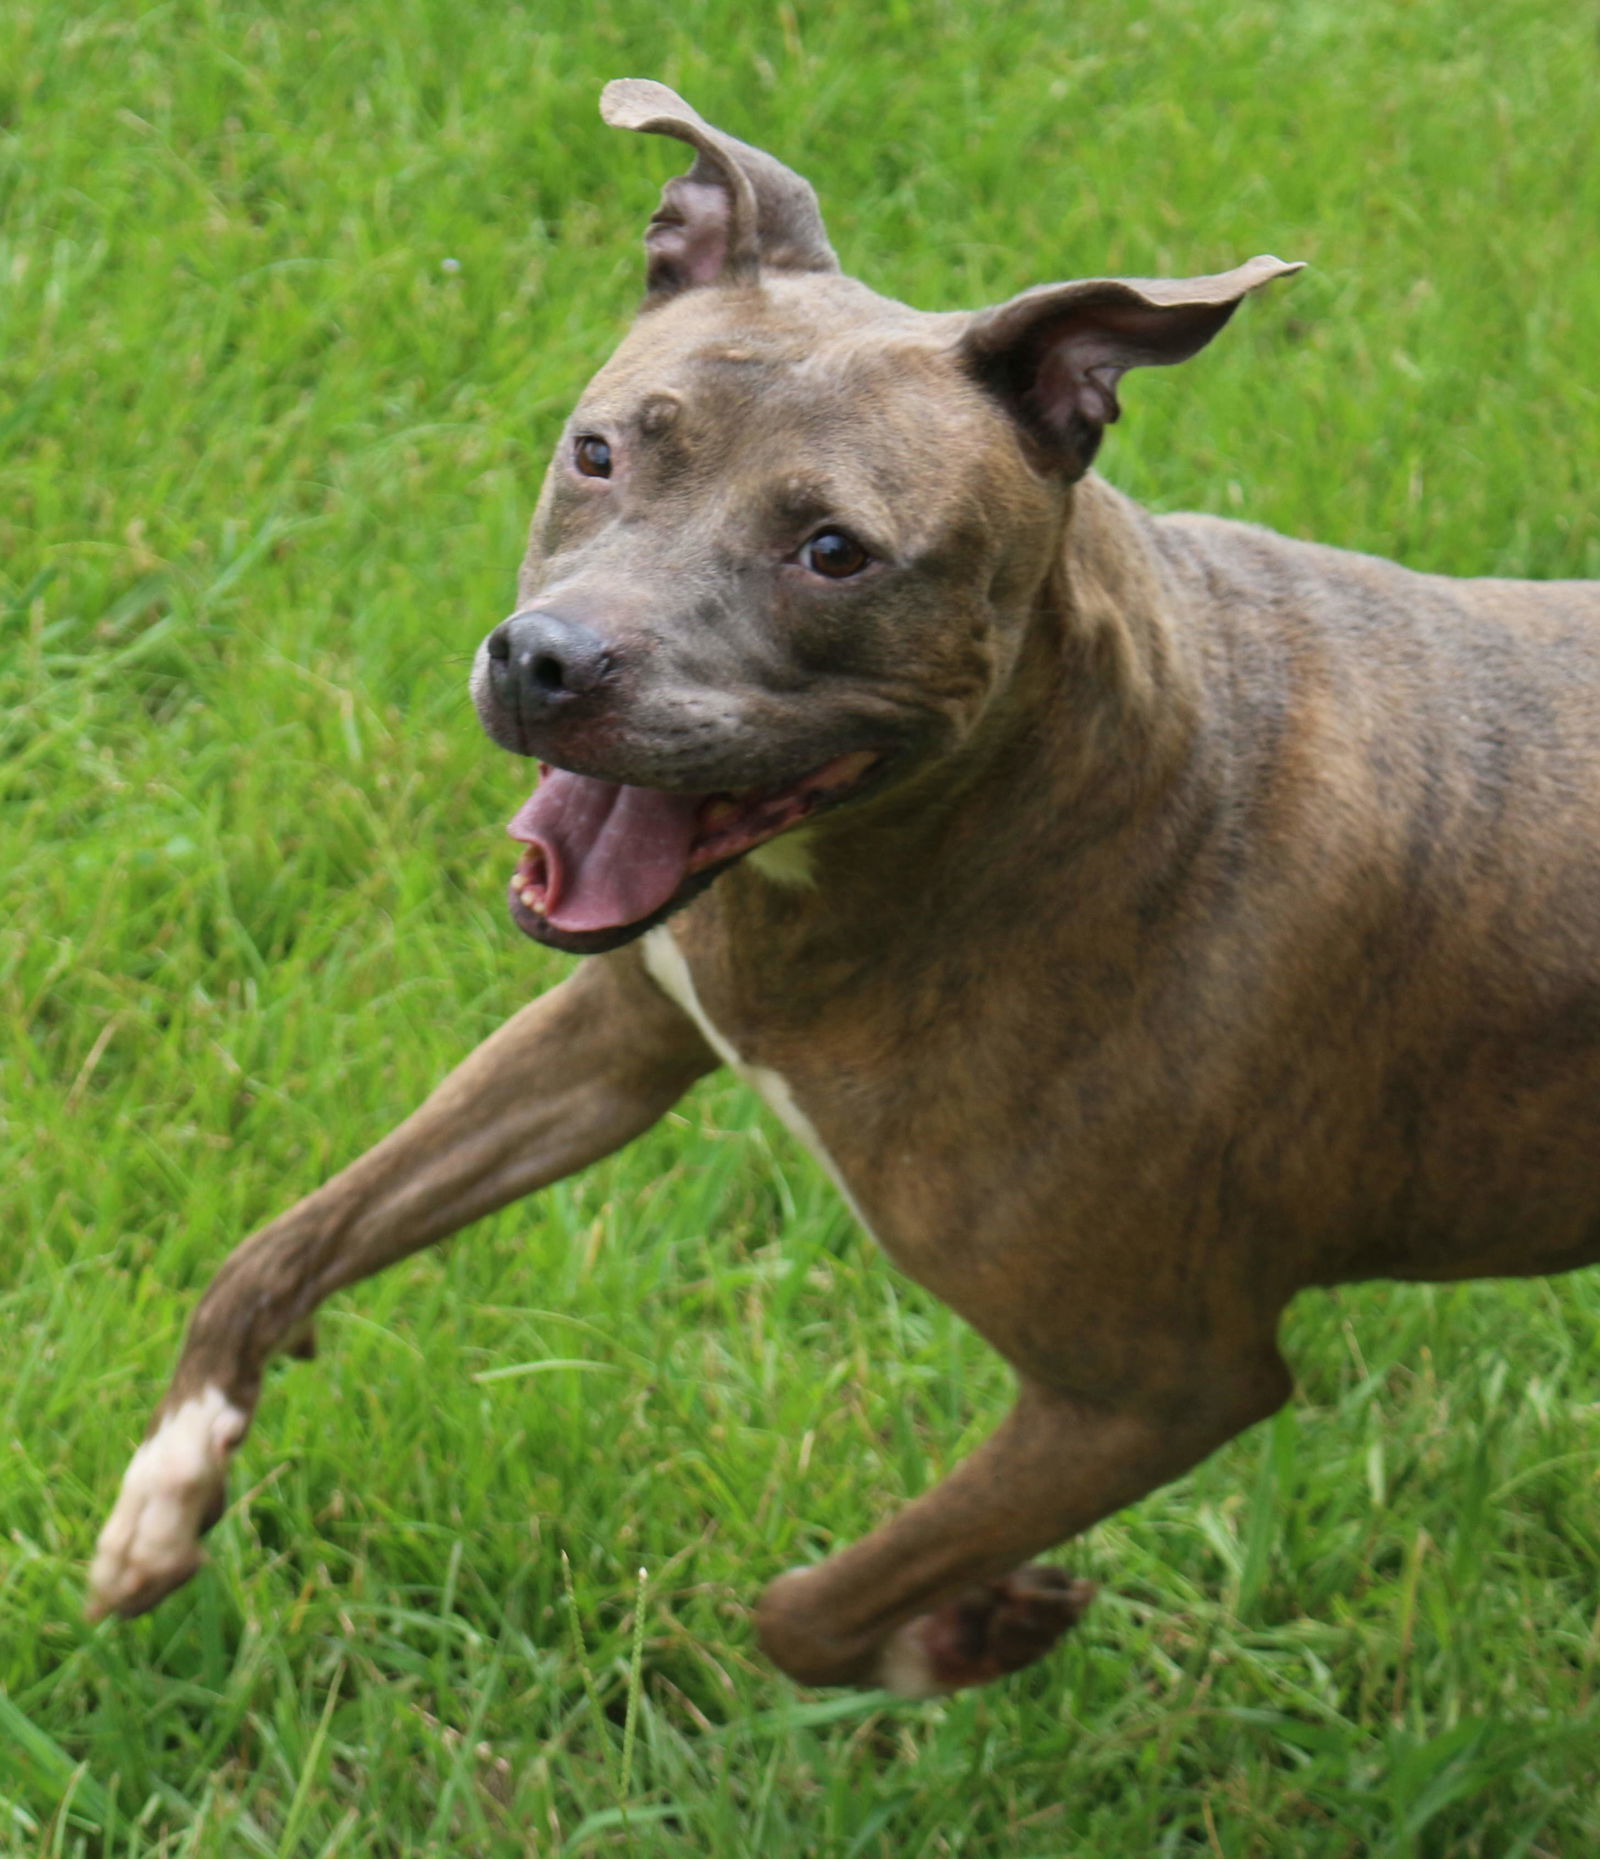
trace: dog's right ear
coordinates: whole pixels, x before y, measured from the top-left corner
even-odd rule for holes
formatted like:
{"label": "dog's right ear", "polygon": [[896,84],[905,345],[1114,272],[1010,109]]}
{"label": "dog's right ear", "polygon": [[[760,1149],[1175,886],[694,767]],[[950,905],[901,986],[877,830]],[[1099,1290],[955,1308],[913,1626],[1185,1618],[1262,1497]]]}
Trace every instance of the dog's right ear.
{"label": "dog's right ear", "polygon": [[606,85],[600,104],[602,119],[610,126],[677,137],[695,149],[697,158],[686,175],[668,182],[646,233],[648,308],[688,288],[723,282],[755,284],[761,271],[838,272],[811,184],[768,155],[713,128],[668,87],[646,79],[618,79]]}

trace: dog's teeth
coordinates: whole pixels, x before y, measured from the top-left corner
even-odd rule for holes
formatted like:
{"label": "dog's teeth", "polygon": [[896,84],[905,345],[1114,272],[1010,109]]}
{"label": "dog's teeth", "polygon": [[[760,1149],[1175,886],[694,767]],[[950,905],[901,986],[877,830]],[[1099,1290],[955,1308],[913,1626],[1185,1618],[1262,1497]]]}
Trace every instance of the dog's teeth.
{"label": "dog's teeth", "polygon": [[523,904],[530,909],[536,909],[538,900],[536,892],[532,886],[527,886],[521,890],[520,897]]}
{"label": "dog's teeth", "polygon": [[737,803],[727,799],[715,799],[706,803],[701,813],[701,823],[703,827],[712,829],[722,826],[736,816],[739,810]]}

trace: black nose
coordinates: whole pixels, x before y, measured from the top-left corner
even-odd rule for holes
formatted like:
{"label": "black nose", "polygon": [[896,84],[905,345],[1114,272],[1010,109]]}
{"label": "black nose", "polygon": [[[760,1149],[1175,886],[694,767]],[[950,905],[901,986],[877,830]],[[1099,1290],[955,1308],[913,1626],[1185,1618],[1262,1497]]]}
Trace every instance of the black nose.
{"label": "black nose", "polygon": [[550,607],[523,611],[506,620],[490,634],[486,643],[491,678],[507,702],[530,721],[550,714],[598,688],[612,666],[612,653],[604,639],[587,624]]}

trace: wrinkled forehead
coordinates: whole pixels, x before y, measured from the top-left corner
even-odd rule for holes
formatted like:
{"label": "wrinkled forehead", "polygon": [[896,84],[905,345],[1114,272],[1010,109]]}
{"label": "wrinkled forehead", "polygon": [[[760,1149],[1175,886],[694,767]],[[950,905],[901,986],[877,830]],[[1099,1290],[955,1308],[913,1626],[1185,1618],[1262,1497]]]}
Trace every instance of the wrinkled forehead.
{"label": "wrinkled forehead", "polygon": [[953,353],[948,321],[891,304],[844,280],[751,292],[697,292],[643,316],[584,394],[571,423],[628,439],[645,466],[657,459],[680,494],[735,486],[779,497],[799,516],[854,517],[890,546],[910,548],[964,487],[953,458],[979,462],[999,427],[986,396],[963,372]]}

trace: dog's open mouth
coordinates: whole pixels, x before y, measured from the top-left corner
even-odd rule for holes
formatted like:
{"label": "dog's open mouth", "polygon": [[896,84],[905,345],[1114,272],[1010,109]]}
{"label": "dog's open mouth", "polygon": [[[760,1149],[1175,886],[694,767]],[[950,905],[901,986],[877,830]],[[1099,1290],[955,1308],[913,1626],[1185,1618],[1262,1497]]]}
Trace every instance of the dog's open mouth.
{"label": "dog's open mouth", "polygon": [[525,845],[510,887],[511,914],[518,927],[536,939],[583,952],[616,946],[656,921],[703,886],[714,871],[865,785],[885,757],[878,749],[841,754],[796,781],[778,787],[686,794],[611,783],[541,764],[539,786],[507,826],[508,834]]}

